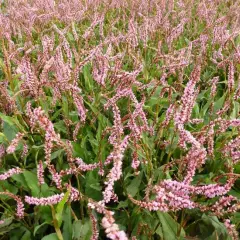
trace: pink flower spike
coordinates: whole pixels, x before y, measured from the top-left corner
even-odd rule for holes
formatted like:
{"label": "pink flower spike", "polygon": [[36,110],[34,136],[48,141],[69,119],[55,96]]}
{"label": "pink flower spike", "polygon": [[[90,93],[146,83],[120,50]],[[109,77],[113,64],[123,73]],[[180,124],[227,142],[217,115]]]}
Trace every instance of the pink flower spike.
{"label": "pink flower spike", "polygon": [[9,170],[3,174],[0,175],[0,180],[5,180],[9,178],[10,177],[15,174],[19,174],[23,172],[23,170],[19,168],[13,168]]}

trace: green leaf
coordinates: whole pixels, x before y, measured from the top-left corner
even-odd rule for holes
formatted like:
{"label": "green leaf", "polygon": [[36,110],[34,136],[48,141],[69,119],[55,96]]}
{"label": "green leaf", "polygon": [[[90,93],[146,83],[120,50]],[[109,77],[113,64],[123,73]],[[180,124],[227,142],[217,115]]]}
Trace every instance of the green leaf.
{"label": "green leaf", "polygon": [[13,217],[9,217],[11,218],[6,218],[4,219],[4,223],[0,224],[0,236],[2,236],[11,231],[11,230],[16,228],[17,226],[17,224],[13,224],[12,221],[13,221]]}
{"label": "green leaf", "polygon": [[60,132],[67,133],[67,129],[65,124],[64,121],[61,120],[59,121],[58,122],[54,124],[54,128],[55,128]]}
{"label": "green leaf", "polygon": [[166,240],[173,240],[180,239],[177,237],[184,237],[185,235],[185,233],[183,229],[181,229],[180,236],[178,236],[178,232],[180,228],[180,226],[168,213],[157,211],[157,214],[162,226],[163,239]]}
{"label": "green leaf", "polygon": [[4,133],[0,132],[0,143],[2,143],[6,142],[7,138]]}
{"label": "green leaf", "polygon": [[63,215],[63,238],[66,239],[72,239],[72,222],[71,207],[69,206],[67,206]]}
{"label": "green leaf", "polygon": [[[211,236],[210,236],[204,239],[207,240],[214,240],[219,239],[219,235],[217,231],[214,231]],[[227,240],[227,239],[226,238],[226,240]]]}
{"label": "green leaf", "polygon": [[90,69],[91,68],[90,64],[88,64],[83,67],[83,72],[85,83],[85,87],[87,91],[92,91],[93,89],[93,81],[91,76]]}
{"label": "green leaf", "polygon": [[62,107],[64,115],[67,116],[69,115],[68,101],[66,97],[64,95],[62,98]]}
{"label": "green leaf", "polygon": [[14,126],[15,124],[14,119],[11,117],[7,116],[0,112],[0,117],[3,121],[7,123],[11,126]]}
{"label": "green leaf", "polygon": [[224,238],[222,239],[227,239],[228,234],[225,226],[223,223],[219,222],[218,218],[215,216],[208,216],[205,214],[203,214],[202,219],[202,220],[206,226],[210,226],[214,227],[214,229],[218,232],[219,236],[220,239],[220,236]]}
{"label": "green leaf", "polygon": [[132,196],[133,198],[136,195],[139,190],[139,187],[142,181],[142,177],[143,175],[141,172],[137,177],[132,180],[130,184],[127,188],[127,190],[128,194]]}
{"label": "green leaf", "polygon": [[27,240],[31,239],[31,232],[28,230],[27,229],[21,239],[22,240]]}
{"label": "green leaf", "polygon": [[15,224],[12,224],[8,227],[13,226],[14,226],[15,227],[9,232],[10,239],[13,240],[17,240],[21,239],[21,237],[26,233],[24,232],[29,231],[23,226],[18,225],[20,224],[16,224],[15,226],[13,225]]}
{"label": "green leaf", "polygon": [[88,172],[86,176],[86,185],[85,194],[90,197],[94,199],[95,200],[100,200],[102,196],[102,195],[99,184],[99,176],[96,170],[94,171]]}
{"label": "green leaf", "polygon": [[196,118],[199,116],[199,105],[197,104],[195,104],[193,108],[193,115],[197,117]]}
{"label": "green leaf", "polygon": [[36,209],[36,211],[42,222],[48,222],[52,224],[52,212],[50,206],[38,206]]}
{"label": "green leaf", "polygon": [[230,116],[233,120],[234,119],[238,117],[239,111],[239,103],[235,101],[233,101],[233,110]]}
{"label": "green leaf", "polygon": [[11,178],[18,183],[19,187],[20,187],[26,190],[27,188],[28,190],[28,185],[26,179],[25,181],[25,177],[21,174],[14,174],[16,175],[12,175]]}
{"label": "green leaf", "polygon": [[89,141],[95,154],[99,153],[98,152],[98,146],[99,144],[97,140],[92,138],[89,138]]}
{"label": "green leaf", "polygon": [[[0,190],[1,191],[3,192],[7,190],[12,193],[15,194],[17,194],[18,190],[18,188],[7,181],[1,181]],[[1,195],[1,198],[10,198],[6,195]]]}
{"label": "green leaf", "polygon": [[43,226],[49,224],[49,222],[46,222],[42,223],[42,224],[35,227],[34,230],[33,235],[35,236],[38,230]]}
{"label": "green leaf", "polygon": [[4,122],[3,123],[3,132],[6,137],[9,140],[7,141],[12,141],[15,137],[18,131],[18,130],[15,126],[8,124],[10,123]]}
{"label": "green leaf", "polygon": [[80,220],[75,221],[73,225],[73,240],[89,240],[92,233],[91,230],[91,225],[90,221],[85,219],[85,221],[84,222]]}
{"label": "green leaf", "polygon": [[36,173],[35,173],[25,170],[23,173],[24,177],[28,187],[30,188],[32,195],[32,196],[37,197],[38,197],[40,189],[39,189],[37,176]]}
{"label": "green leaf", "polygon": [[211,98],[209,101],[208,99],[208,101],[204,106],[202,109],[201,114],[202,117],[204,117],[212,102]]}
{"label": "green leaf", "polygon": [[50,119],[52,122],[56,119],[58,118],[62,111],[62,109],[58,109],[60,110],[56,111]]}
{"label": "green leaf", "polygon": [[100,183],[97,183],[89,185],[92,189],[94,189],[98,191],[101,191],[102,189],[102,185],[101,187]]}
{"label": "green leaf", "polygon": [[52,160],[60,156],[64,151],[64,149],[59,149],[61,150],[58,150],[52,153],[51,156],[51,160]]}
{"label": "green leaf", "polygon": [[11,218],[6,218],[4,219],[4,223],[0,224],[0,232],[1,230],[1,229],[6,227],[10,225],[12,223],[13,219],[13,217],[9,217]]}
{"label": "green leaf", "polygon": [[70,187],[67,192],[65,194],[63,198],[58,204],[56,208],[56,218],[58,222],[58,226],[60,227],[62,223],[62,213],[65,205],[68,200],[70,193]]}
{"label": "green leaf", "polygon": [[0,117],[3,121],[7,123],[11,126],[15,126],[14,125],[18,127],[18,128],[22,130],[24,129],[23,127],[19,122],[17,118],[7,116],[4,114],[0,112]]}
{"label": "green leaf", "polygon": [[162,227],[159,225],[156,230],[156,234],[158,234],[161,238],[162,239],[163,238],[163,234]]}
{"label": "green leaf", "polygon": [[51,233],[53,234],[50,234],[42,238],[41,240],[59,240],[56,233]]}
{"label": "green leaf", "polygon": [[124,201],[120,201],[116,209],[124,208],[128,207],[128,200]]}
{"label": "green leaf", "polygon": [[223,107],[224,101],[225,101],[226,93],[214,103],[214,110],[215,112],[219,110]]}

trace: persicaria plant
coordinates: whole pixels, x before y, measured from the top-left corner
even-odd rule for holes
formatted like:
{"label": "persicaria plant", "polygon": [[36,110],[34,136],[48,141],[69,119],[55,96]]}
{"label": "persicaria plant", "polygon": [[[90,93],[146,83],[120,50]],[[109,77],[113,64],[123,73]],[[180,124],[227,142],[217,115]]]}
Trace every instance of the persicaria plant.
{"label": "persicaria plant", "polygon": [[0,239],[84,240],[110,239],[114,240],[139,239],[179,240],[186,239],[239,239],[240,214],[240,120],[239,116],[240,106],[240,1],[210,0],[137,0],[131,1],[117,0],[42,0],[38,1],[22,0],[5,0],[1,2],[0,19]]}

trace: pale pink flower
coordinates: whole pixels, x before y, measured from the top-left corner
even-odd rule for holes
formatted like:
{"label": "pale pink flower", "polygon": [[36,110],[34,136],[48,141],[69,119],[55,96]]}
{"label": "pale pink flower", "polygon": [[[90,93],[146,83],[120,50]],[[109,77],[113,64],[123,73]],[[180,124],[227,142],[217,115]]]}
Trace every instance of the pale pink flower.
{"label": "pale pink flower", "polygon": [[63,199],[64,195],[64,193],[60,193],[62,194],[57,194],[52,196],[43,198],[39,198],[33,197],[25,196],[25,202],[31,205],[42,205],[44,206],[49,205],[53,205],[58,203]]}
{"label": "pale pink flower", "polygon": [[0,174],[0,180],[5,180],[9,178],[10,177],[15,174],[19,174],[23,172],[23,170],[19,168],[13,168],[9,170],[3,174]]}
{"label": "pale pink flower", "polygon": [[7,191],[3,192],[0,192],[0,195],[5,195],[9,196],[9,197],[14,199],[17,203],[16,212],[16,216],[20,218],[20,219],[24,218],[24,205],[20,197],[9,192],[5,192]]}
{"label": "pale pink flower", "polygon": [[232,240],[237,240],[239,239],[239,235],[236,229],[234,224],[231,224],[230,220],[228,219],[226,219],[224,223],[225,226],[229,234],[232,238]]}
{"label": "pale pink flower", "polygon": [[44,173],[43,164],[41,160],[40,159],[38,166],[37,165],[37,170],[38,184],[40,185],[44,184]]}
{"label": "pale pink flower", "polygon": [[102,220],[102,225],[104,229],[105,227],[106,236],[111,239],[114,240],[126,240],[128,239],[124,231],[120,231],[118,226],[115,222],[114,218],[112,216],[114,213],[110,211],[107,211],[105,215]]}
{"label": "pale pink flower", "polygon": [[24,133],[17,133],[15,137],[11,142],[7,149],[6,150],[6,151],[8,154],[13,153],[16,149],[16,148],[23,137],[24,135]]}
{"label": "pale pink flower", "polygon": [[112,199],[116,199],[116,194],[115,196],[113,188],[115,180],[116,181],[119,180],[122,174],[122,164],[123,154],[126,149],[128,145],[129,136],[126,136],[121,143],[117,146],[116,147],[112,153],[111,152],[113,163],[113,168],[112,168],[107,176],[107,180],[105,183],[106,187],[103,193],[104,201],[104,202],[108,203]]}
{"label": "pale pink flower", "polygon": [[233,61],[230,61],[229,65],[228,80],[228,88],[230,92],[232,92],[234,87],[234,71],[235,73]]}
{"label": "pale pink flower", "polygon": [[90,218],[92,226],[92,233],[91,240],[98,240],[99,234],[98,228],[97,225],[97,220],[93,214],[91,212],[90,214]]}

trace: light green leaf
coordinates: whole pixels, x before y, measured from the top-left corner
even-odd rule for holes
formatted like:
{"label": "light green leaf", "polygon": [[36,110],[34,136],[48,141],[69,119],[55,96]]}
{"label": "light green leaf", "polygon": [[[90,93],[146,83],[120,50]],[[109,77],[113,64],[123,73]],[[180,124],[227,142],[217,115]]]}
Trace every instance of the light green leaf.
{"label": "light green leaf", "polygon": [[42,238],[41,240],[59,240],[56,233],[51,233],[53,234],[50,234]]}
{"label": "light green leaf", "polygon": [[12,141],[15,137],[18,131],[18,129],[13,125],[8,124],[10,123],[4,122],[3,123],[3,133],[6,137],[8,141]]}
{"label": "light green leaf", "polygon": [[223,107],[226,96],[226,93],[214,103],[214,110],[215,112],[219,110]]}
{"label": "light green leaf", "polygon": [[64,151],[64,149],[59,149],[61,150],[58,150],[52,153],[51,156],[51,160],[52,160],[60,156]]}
{"label": "light green leaf", "polygon": [[40,189],[39,189],[37,176],[36,173],[35,173],[25,170],[23,173],[25,180],[27,184],[30,189],[33,196],[37,197],[39,194]]}
{"label": "light green leaf", "polygon": [[0,118],[11,126],[15,125],[14,120],[12,117],[7,116],[0,112]]}
{"label": "light green leaf", "polygon": [[65,205],[68,200],[70,193],[70,187],[67,192],[65,194],[63,198],[58,204],[56,208],[56,218],[58,222],[58,226],[60,227],[62,223],[62,213]]}
{"label": "light green leaf", "polygon": [[54,128],[55,128],[60,132],[67,133],[66,125],[65,125],[64,121],[61,120],[59,121],[54,124]]}
{"label": "light green leaf", "polygon": [[22,125],[19,123],[18,119],[13,117],[7,116],[4,114],[0,112],[0,117],[3,121],[7,123],[11,126],[15,126],[14,125],[18,127],[18,128],[22,130],[24,129]]}

